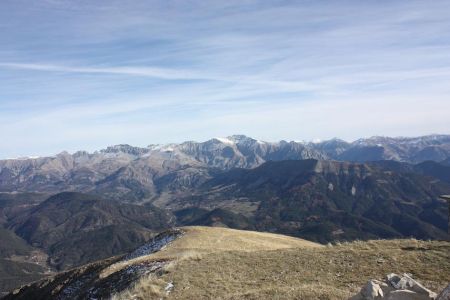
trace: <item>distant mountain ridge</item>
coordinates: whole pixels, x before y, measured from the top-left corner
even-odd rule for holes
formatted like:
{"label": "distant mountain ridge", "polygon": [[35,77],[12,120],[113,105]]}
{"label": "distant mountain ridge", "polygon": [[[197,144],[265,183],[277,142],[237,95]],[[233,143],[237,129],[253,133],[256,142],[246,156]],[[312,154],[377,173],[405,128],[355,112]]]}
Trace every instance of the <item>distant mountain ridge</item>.
{"label": "distant mountain ridge", "polygon": [[20,283],[28,282],[46,275],[49,268],[63,270],[94,260],[125,252],[145,242],[159,231],[177,225],[203,225],[272,232],[305,238],[324,243],[337,240],[414,237],[422,239],[446,239],[447,205],[438,199],[440,194],[450,194],[449,136],[430,136],[411,139],[373,138],[350,143],[337,139],[317,143],[287,142],[268,143],[240,135],[226,138],[215,138],[203,143],[187,142],[181,144],[153,145],[143,148],[126,145],[117,145],[92,153],[81,151],[71,154],[64,152],[52,157],[10,160],[0,160],[0,235],[5,244],[0,245],[0,293],[10,289]]}
{"label": "distant mountain ridge", "polygon": [[[434,134],[417,137],[395,137],[375,136],[368,138],[363,138],[350,142],[337,138],[317,142],[295,141],[282,140],[277,142],[270,142],[258,140],[244,135],[236,135],[220,138],[213,138],[204,142],[187,141],[182,143],[158,144],[151,144],[146,147],[137,147],[126,144],[113,145],[101,150],[90,153],[86,151],[78,151],[73,154],[74,157],[83,157],[98,154],[108,155],[122,153],[136,158],[153,154],[157,152],[174,152],[178,151],[194,157],[201,161],[205,161],[217,167],[221,166],[217,161],[210,161],[205,158],[201,159],[201,154],[222,150],[228,147],[232,148],[249,160],[240,167],[252,167],[251,155],[257,155],[266,160],[276,160],[272,159],[289,153],[294,156],[303,155],[302,158],[310,158],[344,160],[348,157],[352,158],[350,148],[354,151],[379,147],[384,149],[383,156],[376,159],[389,159],[407,162],[416,163],[427,160],[442,161],[450,157],[450,135],[440,134]],[[0,161],[10,161],[39,160],[43,158],[50,158],[68,154],[66,151],[55,156],[43,157],[23,157],[15,159],[4,159]],[[356,161],[358,157],[353,157],[352,161]],[[372,159],[364,159],[361,161],[368,161]],[[237,164],[231,167],[239,167]],[[289,159],[289,156],[282,159]]]}
{"label": "distant mountain ridge", "polygon": [[92,153],[81,151],[71,154],[64,152],[52,157],[25,159],[0,160],[0,191],[43,192],[53,193],[65,191],[93,192],[115,198],[135,200],[140,199],[150,199],[158,195],[161,190],[167,188],[176,189],[191,188],[208,180],[216,170],[223,171],[235,168],[254,168],[268,161],[296,160],[309,159],[363,162],[382,160],[392,160],[410,163],[418,163],[430,160],[438,162],[450,159],[450,135],[434,135],[412,138],[373,137],[368,139],[361,139],[351,143],[336,139],[315,143],[296,142],[292,141],[268,142],[261,141],[242,135],[234,135],[226,138],[214,138],[204,142],[196,142],[190,141],[179,144],[153,145],[143,148],[126,145],[117,145]]}

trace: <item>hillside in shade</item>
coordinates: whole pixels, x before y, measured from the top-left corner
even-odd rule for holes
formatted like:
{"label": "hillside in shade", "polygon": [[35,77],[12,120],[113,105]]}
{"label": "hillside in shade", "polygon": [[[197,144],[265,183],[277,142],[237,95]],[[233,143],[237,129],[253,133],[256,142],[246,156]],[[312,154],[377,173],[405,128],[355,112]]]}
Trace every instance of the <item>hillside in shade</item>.
{"label": "hillside in shade", "polygon": [[439,195],[447,193],[450,189],[449,183],[416,173],[408,167],[394,166],[398,169],[395,173],[392,166],[385,166],[386,162],[366,164],[311,160],[295,161],[270,162],[252,170],[238,169],[223,173],[208,181],[194,194],[172,201],[169,206],[176,211],[180,224],[205,225],[223,224],[232,228],[252,229],[275,232],[297,236],[323,242],[339,239],[389,238],[408,237],[445,239],[447,227],[447,205],[439,199]]}
{"label": "hillside in shade", "polygon": [[[26,199],[26,195],[13,195],[0,202],[2,207],[1,211],[6,215],[5,223],[0,229],[0,292],[4,292],[20,284],[35,280],[59,270],[66,269],[96,260],[127,252],[151,239],[157,232],[171,227],[172,218],[168,213],[149,204],[141,206],[103,199],[98,196],[76,193],[60,193],[36,204],[25,208],[16,207],[9,201],[17,197],[18,205]],[[32,195],[31,202],[36,196]]]}

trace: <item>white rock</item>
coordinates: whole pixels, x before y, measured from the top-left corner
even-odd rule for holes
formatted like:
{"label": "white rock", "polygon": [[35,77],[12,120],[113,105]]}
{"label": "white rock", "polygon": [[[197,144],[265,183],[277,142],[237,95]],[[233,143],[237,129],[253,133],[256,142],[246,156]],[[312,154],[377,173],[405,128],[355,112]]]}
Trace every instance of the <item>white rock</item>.
{"label": "white rock", "polygon": [[387,280],[395,289],[400,290],[408,289],[414,285],[413,281],[406,277],[405,276],[401,277],[401,276],[394,273],[392,273],[387,275]]}
{"label": "white rock", "polygon": [[436,299],[437,295],[433,292],[426,288],[414,279],[412,279],[410,274],[399,275],[392,273],[387,275],[385,282],[376,280],[370,280],[361,290],[358,294],[349,299],[354,300],[374,300],[378,299],[399,300],[450,300],[450,284],[439,296],[440,298]]}
{"label": "white rock", "polygon": [[388,281],[395,289],[400,290],[409,290],[421,295],[425,295],[428,297],[425,299],[435,299],[437,295],[437,294],[426,288],[421,284],[415,280],[411,278],[408,274],[404,274],[401,276],[393,273],[386,276]]}
{"label": "white rock", "polygon": [[383,298],[383,292],[380,286],[376,281],[372,280],[370,280],[361,290],[361,294],[363,297],[363,299],[371,300],[376,299],[379,297]]}

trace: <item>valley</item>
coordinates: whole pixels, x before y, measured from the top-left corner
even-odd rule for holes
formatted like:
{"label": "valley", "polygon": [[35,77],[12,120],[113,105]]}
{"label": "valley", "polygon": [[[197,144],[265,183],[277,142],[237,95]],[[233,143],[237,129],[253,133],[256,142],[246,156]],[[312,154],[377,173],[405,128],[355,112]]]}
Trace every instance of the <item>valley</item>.
{"label": "valley", "polygon": [[[244,136],[233,136],[225,139],[215,139],[202,143],[191,142],[142,148],[125,145],[113,146],[95,153],[79,152],[72,154],[64,153],[51,157],[0,161],[0,233],[2,241],[0,248],[0,291],[4,294],[18,286],[96,261],[120,256],[152,240],[157,234],[170,228],[188,226],[206,226],[274,233],[303,239],[322,245],[330,243],[354,243],[389,238],[394,244],[410,238],[440,241],[447,240],[448,206],[439,196],[450,193],[450,167],[436,152],[446,154],[450,144],[449,136],[430,136],[412,139],[375,138],[349,143],[337,140],[315,143],[280,142],[276,143],[263,142]],[[375,143],[384,149],[381,156],[368,155]],[[283,258],[285,250],[276,250]]]}

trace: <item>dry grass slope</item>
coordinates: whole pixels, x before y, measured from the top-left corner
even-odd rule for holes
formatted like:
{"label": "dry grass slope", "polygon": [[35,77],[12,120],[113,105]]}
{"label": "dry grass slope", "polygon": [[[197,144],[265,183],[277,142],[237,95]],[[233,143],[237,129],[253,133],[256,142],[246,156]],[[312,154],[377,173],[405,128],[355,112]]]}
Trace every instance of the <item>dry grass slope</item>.
{"label": "dry grass slope", "polygon": [[[206,227],[185,227],[183,235],[156,253],[124,261],[119,257],[94,263],[57,276],[51,281],[39,283],[8,299],[44,299],[48,299],[47,295],[58,295],[63,290],[84,277],[95,278],[92,284],[101,289],[102,293],[99,298],[109,298],[112,292],[113,300],[132,299],[328,299],[347,299],[358,292],[361,286],[371,278],[380,279],[389,273],[410,273],[427,287],[437,292],[450,282],[450,242],[420,241],[414,239],[398,240],[384,240],[346,243],[330,246],[325,246],[299,239],[275,234]],[[128,271],[140,266],[151,266],[160,265],[156,272],[144,273],[127,281]],[[86,284],[83,288],[84,296],[95,287]],[[51,294],[42,294],[46,291]]]}
{"label": "dry grass slope", "polygon": [[216,227],[210,227],[192,226],[190,227],[181,227],[185,234],[171,243],[170,246],[154,254],[115,264],[103,272],[102,276],[105,277],[129,265],[150,260],[181,260],[192,257],[198,257],[208,254],[231,251],[246,252],[264,251],[293,248],[319,248],[323,247],[322,245],[301,239],[282,235],[268,233],[238,230]]}
{"label": "dry grass slope", "polygon": [[[348,243],[326,247],[303,240],[278,235],[217,228],[190,227],[185,229],[187,234],[162,251],[141,259],[174,259],[161,276],[156,277],[152,275],[141,279],[135,286],[116,296],[115,299],[158,299],[162,298],[175,299],[346,299],[358,292],[360,288],[369,278],[381,278],[391,272],[408,272],[431,289],[440,290],[450,281],[450,242],[429,242],[412,239],[404,240],[386,240]],[[169,295],[164,290],[168,283],[174,283],[174,290]]]}
{"label": "dry grass slope", "polygon": [[[266,250],[274,250],[290,248],[318,248],[323,247],[322,245],[301,239],[282,235],[261,232],[237,230],[217,227],[208,227],[195,226],[191,227],[183,227],[182,229],[187,232],[185,236],[175,241],[165,253],[176,253],[188,250],[192,251],[211,252],[234,251],[239,251],[250,252]],[[163,251],[158,254],[163,254]]]}

